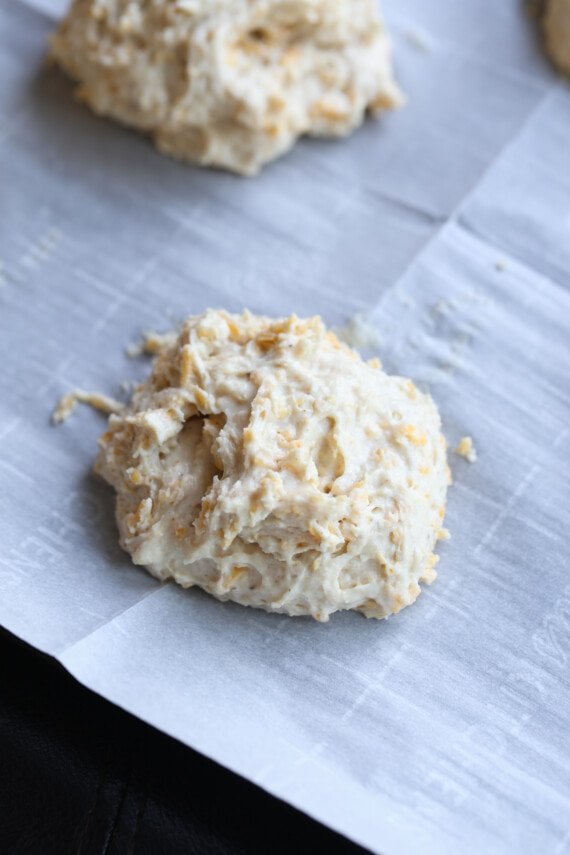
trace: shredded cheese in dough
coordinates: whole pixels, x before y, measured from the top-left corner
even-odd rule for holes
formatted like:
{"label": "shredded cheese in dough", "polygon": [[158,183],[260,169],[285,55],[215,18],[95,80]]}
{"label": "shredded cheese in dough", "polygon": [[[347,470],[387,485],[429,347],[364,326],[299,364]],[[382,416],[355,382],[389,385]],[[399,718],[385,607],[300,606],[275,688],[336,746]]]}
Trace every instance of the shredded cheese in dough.
{"label": "shredded cheese in dough", "polygon": [[78,84],[77,96],[96,111],[151,134],[159,149],[173,156],[250,175],[291,147],[299,135],[344,136],[360,125],[367,111],[374,114],[397,106],[403,101],[392,75],[389,41],[374,0],[169,0],[75,0],[51,40],[51,55]]}
{"label": "shredded cheese in dough", "polygon": [[101,437],[96,469],[117,491],[117,518],[123,547],[158,579],[172,578],[184,587],[198,585],[218,598],[291,615],[311,615],[321,621],[338,609],[355,609],[369,617],[384,618],[416,600],[422,582],[431,583],[436,576],[434,547],[448,533],[442,528],[449,471],[438,412],[432,400],[406,379],[386,375],[377,364],[369,365],[326,329],[319,318],[272,318],[210,310],[187,320],[178,334],[163,335],[148,380],[135,389],[129,406],[111,413],[107,429]]}

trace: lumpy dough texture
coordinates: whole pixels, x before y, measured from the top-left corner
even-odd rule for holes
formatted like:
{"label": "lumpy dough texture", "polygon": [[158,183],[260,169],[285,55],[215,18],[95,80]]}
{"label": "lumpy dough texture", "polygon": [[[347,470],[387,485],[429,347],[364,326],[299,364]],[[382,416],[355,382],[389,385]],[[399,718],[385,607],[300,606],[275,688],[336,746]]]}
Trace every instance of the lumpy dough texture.
{"label": "lumpy dough texture", "polygon": [[400,93],[393,79],[388,39],[374,0],[76,0],[51,40],[52,57],[79,83],[78,96],[98,112],[152,134],[159,149],[175,156],[248,174],[256,173],[263,164],[287,150],[300,134],[335,136],[349,134],[362,120],[366,109],[376,113],[399,104]]}
{"label": "lumpy dough texture", "polygon": [[410,380],[385,374],[376,359],[368,363],[326,329],[319,318],[274,320],[245,313],[239,316],[211,310],[187,320],[179,333],[162,337],[149,379],[135,391],[128,409],[110,416],[108,429],[101,438],[96,470],[117,490],[117,517],[123,547],[158,579],[172,578],[185,587],[198,585],[218,598],[292,615],[311,615],[322,621],[338,609],[357,609],[369,617],[386,617],[414,601],[420,592],[419,581],[431,582],[435,576],[433,550],[441,530],[449,471],[438,412],[431,398],[419,392]]}

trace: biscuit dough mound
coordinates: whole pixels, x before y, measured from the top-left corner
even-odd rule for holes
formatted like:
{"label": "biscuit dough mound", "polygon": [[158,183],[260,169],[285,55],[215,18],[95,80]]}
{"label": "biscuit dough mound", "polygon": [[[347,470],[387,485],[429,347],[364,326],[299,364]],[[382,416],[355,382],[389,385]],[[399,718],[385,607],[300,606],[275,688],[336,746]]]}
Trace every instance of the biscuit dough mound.
{"label": "biscuit dough mound", "polygon": [[438,411],[430,397],[419,392],[410,380],[384,374],[377,359],[368,362],[326,330],[319,317],[278,319],[210,310],[187,320],[179,333],[162,337],[149,379],[136,389],[129,407],[109,417],[108,429],[101,437],[96,469],[117,491],[117,517],[123,548],[160,580],[172,578],[184,587],[197,585],[219,598],[290,615],[311,615],[323,621],[338,609],[355,609],[370,617],[383,618],[413,602],[420,592],[419,582],[435,579],[435,541],[446,536],[442,526],[449,473]]}
{"label": "biscuit dough mound", "polygon": [[160,150],[183,159],[254,175],[263,164],[288,150],[299,135],[345,136],[361,123],[366,110],[377,112],[398,105],[401,96],[392,76],[389,42],[374,0],[75,0],[51,41],[51,55],[79,84],[78,95],[96,111],[151,134]]}
{"label": "biscuit dough mound", "polygon": [[570,74],[570,0],[546,0],[543,23],[547,51],[554,62],[563,73]]}

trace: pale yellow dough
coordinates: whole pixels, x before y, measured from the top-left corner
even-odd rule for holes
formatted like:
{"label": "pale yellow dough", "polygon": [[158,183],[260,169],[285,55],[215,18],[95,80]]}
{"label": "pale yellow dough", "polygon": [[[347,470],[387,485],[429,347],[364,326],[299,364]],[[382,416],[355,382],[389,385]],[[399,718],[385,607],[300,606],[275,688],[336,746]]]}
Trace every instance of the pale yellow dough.
{"label": "pale yellow dough", "polygon": [[291,615],[311,615],[322,621],[338,609],[357,609],[369,617],[384,618],[416,600],[421,582],[435,579],[435,541],[448,535],[442,528],[449,473],[438,411],[430,397],[419,392],[409,379],[385,375],[376,359],[368,363],[326,329],[319,318],[274,320],[249,314],[234,315],[212,310],[187,320],[179,333],[161,338],[149,379],[135,391],[130,406],[109,417],[108,429],[101,438],[96,470],[116,489],[121,545],[158,579],[172,578],[185,587],[198,585],[218,598]]}
{"label": "pale yellow dough", "polygon": [[299,135],[345,136],[362,122],[366,110],[377,112],[396,106],[401,98],[392,74],[389,42],[374,0],[75,0],[51,41],[51,55],[79,84],[78,95],[96,111],[151,134],[160,149],[174,156],[247,174],[255,174],[263,164],[288,150]]}

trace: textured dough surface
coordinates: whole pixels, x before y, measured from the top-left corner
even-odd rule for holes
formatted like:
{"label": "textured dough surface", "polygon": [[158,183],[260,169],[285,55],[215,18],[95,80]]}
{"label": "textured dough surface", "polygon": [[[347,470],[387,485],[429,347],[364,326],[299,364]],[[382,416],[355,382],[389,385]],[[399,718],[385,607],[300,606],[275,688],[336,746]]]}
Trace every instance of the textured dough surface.
{"label": "textured dough surface", "polygon": [[547,0],[543,23],[545,35],[546,47],[549,54],[561,71],[570,74],[570,0]]}
{"label": "textured dough surface", "polygon": [[310,614],[322,621],[338,609],[357,609],[369,617],[384,617],[413,602],[420,592],[419,581],[433,581],[436,540],[447,535],[442,526],[449,473],[438,411],[430,397],[418,391],[410,380],[385,374],[376,359],[367,363],[326,329],[320,319],[278,319],[211,311],[187,319],[180,332],[162,337],[149,379],[136,390],[128,408],[109,417],[108,429],[101,437],[96,469],[117,491],[117,518],[123,547],[158,579],[172,578],[185,587],[198,585],[218,598],[292,615]]}
{"label": "textured dough surface", "polygon": [[300,134],[338,136],[347,134],[362,122],[366,110],[377,112],[398,105],[401,96],[392,76],[389,43],[374,0],[75,0],[51,41],[52,56],[80,84],[77,95],[96,111],[151,134],[160,149],[174,156],[253,175],[263,164],[289,149]]}

